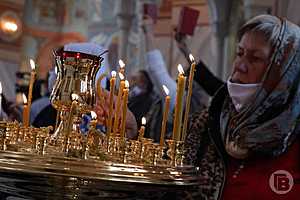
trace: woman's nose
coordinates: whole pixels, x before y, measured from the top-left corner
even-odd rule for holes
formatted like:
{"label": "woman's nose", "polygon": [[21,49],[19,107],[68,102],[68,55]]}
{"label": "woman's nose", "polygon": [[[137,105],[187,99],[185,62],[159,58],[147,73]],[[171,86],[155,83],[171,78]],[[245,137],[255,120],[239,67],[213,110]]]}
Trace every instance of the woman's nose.
{"label": "woman's nose", "polygon": [[246,59],[247,58],[241,57],[237,63],[236,64],[236,70],[241,72],[243,73],[247,73],[248,71],[248,63]]}
{"label": "woman's nose", "polygon": [[245,63],[241,63],[239,66],[239,70],[244,73],[247,73],[248,71],[247,65]]}

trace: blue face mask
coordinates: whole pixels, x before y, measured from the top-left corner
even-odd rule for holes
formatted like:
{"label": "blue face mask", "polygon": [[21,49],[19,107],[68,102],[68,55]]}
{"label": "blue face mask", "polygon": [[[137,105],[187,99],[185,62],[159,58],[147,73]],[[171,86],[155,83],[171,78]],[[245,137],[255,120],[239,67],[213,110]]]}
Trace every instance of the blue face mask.
{"label": "blue face mask", "polygon": [[254,95],[257,90],[261,85],[261,83],[253,84],[244,84],[234,83],[229,80],[232,78],[229,78],[227,82],[228,91],[236,110],[239,112],[243,106],[251,101],[251,99]]}
{"label": "blue face mask", "polygon": [[143,89],[142,89],[138,86],[134,86],[130,91],[130,95],[131,97],[136,96],[137,96],[143,93]]}

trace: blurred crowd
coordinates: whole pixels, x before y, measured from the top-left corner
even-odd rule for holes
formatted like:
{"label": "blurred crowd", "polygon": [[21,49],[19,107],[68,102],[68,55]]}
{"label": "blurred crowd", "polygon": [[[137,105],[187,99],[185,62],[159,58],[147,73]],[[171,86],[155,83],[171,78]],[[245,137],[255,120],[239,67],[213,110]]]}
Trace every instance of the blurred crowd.
{"label": "blurred crowd", "polygon": [[[127,75],[130,83],[128,106],[129,110],[133,113],[138,127],[140,126],[142,117],[146,117],[147,123],[145,133],[145,137],[151,138],[158,142],[160,136],[161,124],[163,114],[165,93],[162,88],[164,84],[170,91],[171,102],[169,118],[167,124],[167,132],[166,137],[170,137],[172,128],[173,116],[176,92],[176,80],[170,75],[160,50],[155,45],[155,38],[153,30],[154,23],[152,18],[146,16],[141,27],[145,36],[146,53],[145,58],[146,64],[144,69],[133,72]],[[57,116],[57,112],[52,106],[49,98],[56,79],[56,74],[54,68],[48,72],[48,80],[45,84],[39,81],[34,82],[33,98],[30,115],[30,123],[32,126],[39,127],[51,125],[55,126]],[[199,62],[195,73],[195,79],[193,83],[193,92],[191,104],[191,113],[201,110],[208,105],[209,96],[213,95],[218,88],[223,82],[215,77],[208,69],[202,61],[198,58]],[[10,121],[22,121],[22,105],[18,105],[12,101],[8,101],[2,93],[2,101],[1,118]],[[189,63],[190,63],[188,56],[190,52],[186,41],[188,36],[175,31],[174,38],[178,47]],[[107,76],[106,84],[102,84],[104,90],[109,90],[109,76]],[[40,95],[42,84],[44,85],[46,90],[43,95]],[[188,75],[190,66],[184,66]]]}

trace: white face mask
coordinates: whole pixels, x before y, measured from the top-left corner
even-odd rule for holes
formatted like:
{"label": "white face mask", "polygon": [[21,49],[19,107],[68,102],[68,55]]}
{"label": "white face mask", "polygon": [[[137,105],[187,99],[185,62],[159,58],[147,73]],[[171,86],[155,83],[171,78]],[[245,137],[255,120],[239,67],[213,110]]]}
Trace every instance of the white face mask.
{"label": "white face mask", "polygon": [[234,83],[230,81],[231,77],[230,77],[227,82],[228,91],[236,110],[239,112],[243,106],[248,103],[251,98],[255,93],[257,90],[261,85],[261,83],[253,84],[244,84]]}

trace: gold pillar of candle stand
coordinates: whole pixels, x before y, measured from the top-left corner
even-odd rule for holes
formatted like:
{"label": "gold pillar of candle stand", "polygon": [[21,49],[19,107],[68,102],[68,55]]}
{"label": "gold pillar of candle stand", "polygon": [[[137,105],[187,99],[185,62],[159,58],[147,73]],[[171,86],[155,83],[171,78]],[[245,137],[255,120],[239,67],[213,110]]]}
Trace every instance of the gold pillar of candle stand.
{"label": "gold pillar of candle stand", "polygon": [[69,149],[69,140],[70,140],[69,138],[72,133],[72,129],[73,129],[75,124],[73,123],[74,117],[76,117],[77,112],[78,108],[78,102],[79,96],[77,94],[73,93],[71,96],[72,100],[72,103],[70,108],[70,112],[68,113],[67,124],[66,130],[64,138],[63,147],[63,151],[64,153],[68,153]]}
{"label": "gold pillar of candle stand", "polygon": [[[103,51],[102,54],[95,55],[74,51],[69,51],[59,47],[54,53],[57,72],[57,78],[50,97],[51,103],[55,109],[57,109],[60,114],[57,120],[57,127],[50,138],[50,143],[63,154],[70,146],[76,154],[76,150],[72,147],[70,141],[77,145],[76,140],[80,140],[80,135],[83,131],[80,127],[80,121],[83,115],[86,114],[95,109],[95,105],[97,97],[96,82],[96,75],[100,68],[103,59],[101,56],[107,51]],[[72,97],[75,93],[78,97],[76,101],[77,107],[75,108],[75,103]],[[67,137],[70,133],[77,136],[75,137]],[[76,110],[73,113],[72,110]]]}
{"label": "gold pillar of candle stand", "polygon": [[185,139],[187,126],[189,114],[190,108],[191,99],[192,93],[193,81],[194,75],[196,64],[194,58],[190,53],[189,56],[189,57],[192,63],[191,65],[189,77],[188,86],[188,91],[186,101],[185,109],[184,120],[182,130],[181,140],[184,141]]}
{"label": "gold pillar of candle stand", "polygon": [[179,73],[178,75],[177,82],[176,101],[175,108],[175,112],[173,128],[173,140],[179,141],[180,140],[181,130],[182,121],[183,105],[184,94],[186,77],[184,76],[184,72],[182,67],[179,63],[178,68]]}

